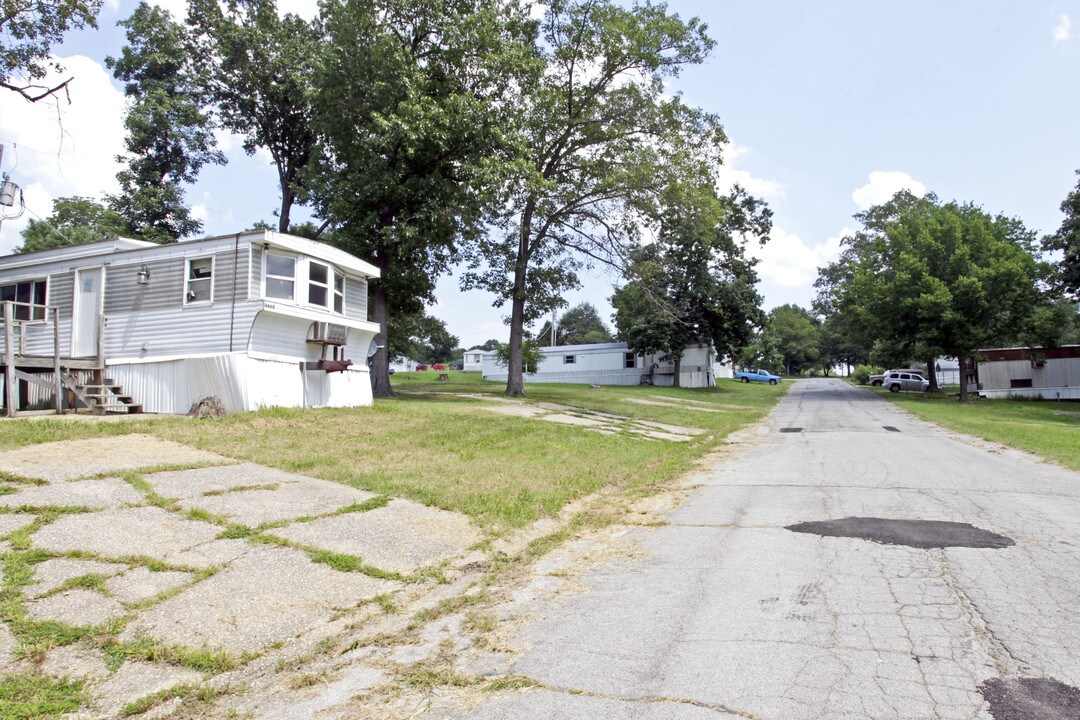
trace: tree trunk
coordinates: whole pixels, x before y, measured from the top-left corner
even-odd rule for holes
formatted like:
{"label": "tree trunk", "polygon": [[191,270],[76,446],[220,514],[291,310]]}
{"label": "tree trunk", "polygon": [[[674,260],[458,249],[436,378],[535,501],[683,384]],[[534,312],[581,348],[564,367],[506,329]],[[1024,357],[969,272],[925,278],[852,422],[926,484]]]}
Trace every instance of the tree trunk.
{"label": "tree trunk", "polygon": [[511,327],[509,346],[508,378],[505,394],[511,397],[525,397],[523,358],[523,336],[524,298],[517,297],[515,292],[515,297],[512,302]]}
{"label": "tree trunk", "polygon": [[[381,346],[370,359],[371,365],[370,369],[372,385],[373,397],[378,398],[388,398],[394,396],[390,383],[388,345],[388,298],[384,287],[381,282],[376,281],[371,286],[371,309],[372,321],[379,325],[379,334],[375,339],[376,345]],[[363,352],[367,353],[368,349],[364,347]]]}
{"label": "tree trunk", "polygon": [[281,202],[278,227],[278,231],[282,233],[289,233],[291,208],[294,202],[295,196],[289,180],[280,164],[278,165],[279,174],[279,186],[281,193]]}
{"label": "tree trunk", "polygon": [[675,358],[674,369],[674,373],[673,386],[677,388],[681,387],[681,356]]}
{"label": "tree trunk", "polygon": [[959,369],[960,391],[960,402],[965,404],[968,400],[967,366],[967,358],[962,354],[958,355]]}
{"label": "tree trunk", "polygon": [[294,195],[287,189],[283,189],[278,228],[279,232],[288,234],[290,226],[290,219],[291,207],[294,201]]}
{"label": "tree trunk", "polygon": [[927,373],[927,380],[929,381],[928,392],[936,392],[940,390],[937,380],[935,364],[934,358],[931,358],[926,361]]}
{"label": "tree trunk", "polygon": [[523,358],[524,328],[524,311],[526,299],[526,280],[529,255],[529,240],[531,233],[531,221],[535,205],[534,201],[530,200],[523,211],[519,239],[519,247],[515,267],[514,285],[512,298],[509,346],[508,378],[505,394],[511,397],[526,397],[524,385]]}

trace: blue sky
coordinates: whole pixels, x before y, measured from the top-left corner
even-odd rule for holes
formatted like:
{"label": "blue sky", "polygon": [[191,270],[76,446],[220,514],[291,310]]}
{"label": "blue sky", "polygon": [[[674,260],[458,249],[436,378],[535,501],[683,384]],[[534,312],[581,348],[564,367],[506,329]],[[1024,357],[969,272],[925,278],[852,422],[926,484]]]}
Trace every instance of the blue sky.
{"label": "blue sky", "polygon": [[[725,175],[767,199],[775,213],[773,238],[760,254],[761,290],[769,308],[788,302],[809,305],[816,266],[835,258],[840,235],[857,225],[850,216],[902,187],[935,192],[945,200],[973,201],[989,212],[1016,216],[1039,232],[1051,232],[1062,222],[1058,206],[1075,183],[1080,162],[1080,1],[1000,0],[889,3],[854,0],[809,3],[792,0],[757,2],[670,0],[669,8],[685,17],[697,15],[706,21],[718,45],[706,65],[688,70],[671,86],[689,101],[719,114],[732,141]],[[0,142],[7,146],[2,166],[26,191],[29,212],[22,219],[4,221],[0,234],[0,254],[12,251],[27,217],[49,215],[52,198],[75,194],[95,196],[115,189],[115,154],[121,151],[123,99],[100,64],[106,55],[118,53],[124,39],[114,23],[131,13],[135,3],[124,0],[101,11],[100,30],[78,33],[57,50],[75,76],[71,105],[37,107],[0,95]],[[234,138],[222,137],[230,165],[206,170],[188,196],[211,234],[231,232],[271,218],[277,195],[274,173],[265,154],[247,158]],[[439,304],[431,309],[467,347],[492,337],[504,339],[508,332],[488,295],[459,292],[454,278],[439,283]],[[566,295],[569,301],[591,300],[606,317],[614,276],[598,271],[586,275],[584,289]],[[312,12],[315,2],[289,0],[288,10]],[[160,0],[166,7],[183,8],[181,0]]]}

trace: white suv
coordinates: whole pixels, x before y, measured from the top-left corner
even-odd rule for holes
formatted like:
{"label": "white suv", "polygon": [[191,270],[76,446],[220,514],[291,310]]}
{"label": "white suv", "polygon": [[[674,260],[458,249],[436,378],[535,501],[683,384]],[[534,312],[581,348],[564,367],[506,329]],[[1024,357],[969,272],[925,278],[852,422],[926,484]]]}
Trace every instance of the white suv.
{"label": "white suv", "polygon": [[929,383],[922,375],[916,372],[902,371],[890,371],[884,374],[881,385],[887,388],[892,392],[898,392],[902,390],[925,392],[928,389]]}

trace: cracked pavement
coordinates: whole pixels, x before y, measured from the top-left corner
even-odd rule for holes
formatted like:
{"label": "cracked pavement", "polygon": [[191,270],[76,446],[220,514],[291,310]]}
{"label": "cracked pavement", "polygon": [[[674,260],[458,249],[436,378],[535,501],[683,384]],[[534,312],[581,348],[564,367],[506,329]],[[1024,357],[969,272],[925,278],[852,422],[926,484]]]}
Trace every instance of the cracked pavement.
{"label": "cracked pavement", "polygon": [[[560,594],[530,603],[531,620],[514,635],[513,646],[525,649],[506,671],[527,679],[534,687],[491,694],[468,709],[434,708],[424,717],[480,719],[586,717],[594,720],[732,718],[793,720],[865,718],[991,720],[990,706],[979,689],[1032,678],[1080,687],[1080,584],[1080,475],[1020,453],[961,437],[913,418],[874,395],[835,379],[797,382],[769,419],[732,457],[691,478],[689,498],[658,527],[638,527],[627,533],[641,552],[596,566],[581,579],[586,591]],[[847,518],[877,518],[965,523],[1016,541],[1009,547],[919,547],[883,544],[855,537],[826,537],[785,529],[788,525]],[[1043,709],[1046,720],[1076,717],[1059,710]]]}

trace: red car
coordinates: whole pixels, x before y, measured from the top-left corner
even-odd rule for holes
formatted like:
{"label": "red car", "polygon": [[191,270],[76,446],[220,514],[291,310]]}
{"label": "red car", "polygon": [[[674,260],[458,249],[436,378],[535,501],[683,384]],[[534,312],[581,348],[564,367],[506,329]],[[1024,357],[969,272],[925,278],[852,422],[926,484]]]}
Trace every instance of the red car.
{"label": "red car", "polygon": [[440,363],[441,364],[434,364],[432,367],[433,370],[442,371],[446,370],[445,369],[445,365]]}
{"label": "red car", "polygon": [[425,371],[429,368],[426,364],[418,364],[420,365],[416,365],[415,370],[418,371]]}

